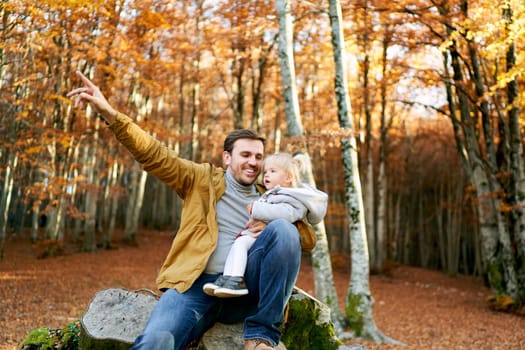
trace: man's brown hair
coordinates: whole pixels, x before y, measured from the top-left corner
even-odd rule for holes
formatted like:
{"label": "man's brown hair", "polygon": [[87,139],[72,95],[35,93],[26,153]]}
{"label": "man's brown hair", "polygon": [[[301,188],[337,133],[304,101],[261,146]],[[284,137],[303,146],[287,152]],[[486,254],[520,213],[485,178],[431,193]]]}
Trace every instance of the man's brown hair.
{"label": "man's brown hair", "polygon": [[250,129],[239,129],[233,131],[228,134],[224,141],[223,150],[231,154],[233,149],[233,146],[236,141],[240,139],[248,139],[261,141],[264,147],[265,143],[265,139],[257,134],[256,132]]}

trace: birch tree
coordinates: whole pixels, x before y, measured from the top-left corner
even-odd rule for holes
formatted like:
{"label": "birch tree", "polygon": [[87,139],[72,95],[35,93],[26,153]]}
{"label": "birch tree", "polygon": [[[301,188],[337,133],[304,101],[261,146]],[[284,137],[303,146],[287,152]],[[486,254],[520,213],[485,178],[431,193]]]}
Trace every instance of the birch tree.
{"label": "birch tree", "polygon": [[1,194],[0,199],[0,260],[2,260],[4,252],[4,246],[6,238],[7,232],[8,215],[10,206],[13,188],[14,176],[18,161],[18,156],[14,151],[9,152],[7,166],[3,175],[3,185],[0,194]]}
{"label": "birch tree", "polygon": [[376,245],[375,234],[376,230],[375,219],[375,190],[374,161],[372,143],[372,104],[370,90],[370,49],[371,43],[370,32],[372,27],[368,9],[368,1],[365,0],[364,4],[363,19],[363,25],[359,37],[363,50],[363,55],[361,71],[362,77],[363,97],[365,124],[365,132],[363,148],[365,153],[364,160],[364,182],[365,186],[364,199],[365,215],[366,227],[370,261],[372,262],[376,261]]}
{"label": "birch tree", "polygon": [[142,207],[145,187],[147,176],[147,172],[141,169],[138,163],[134,163],[131,171],[130,172],[130,179],[129,188],[130,186],[129,200],[126,212],[126,218],[124,232],[124,238],[127,242],[136,243],[140,219],[140,212]]}
{"label": "birch tree", "polygon": [[381,333],[376,326],[372,312],[374,301],[370,291],[369,280],[369,262],[363,202],[359,173],[356,143],[348,89],[346,70],[346,56],[344,46],[344,36],[342,26],[342,13],[340,4],[338,0],[329,0],[329,14],[331,26],[332,40],[336,72],[335,79],[335,90],[337,102],[339,123],[343,133],[341,140],[341,145],[344,171],[345,193],[345,198],[348,206],[349,226],[351,245],[351,277],[346,300],[346,314],[351,328],[355,335],[367,339],[371,339],[378,343],[384,341],[399,343]]}
{"label": "birch tree", "polygon": [[[290,5],[288,0],[277,0],[276,5],[279,23],[279,40],[278,53],[281,71],[283,95],[285,106],[284,106],[288,132],[289,136],[301,138],[300,150],[308,161],[310,159],[304,141],[304,133],[301,120],[295,75],[293,44],[293,25],[290,10]],[[314,276],[315,293],[317,298],[329,306],[331,310],[331,316],[336,330],[339,334],[344,326],[344,317],[340,309],[334,281],[324,222],[322,222],[314,226],[317,238],[317,244],[312,253]],[[303,179],[315,187],[313,175],[311,169]]]}

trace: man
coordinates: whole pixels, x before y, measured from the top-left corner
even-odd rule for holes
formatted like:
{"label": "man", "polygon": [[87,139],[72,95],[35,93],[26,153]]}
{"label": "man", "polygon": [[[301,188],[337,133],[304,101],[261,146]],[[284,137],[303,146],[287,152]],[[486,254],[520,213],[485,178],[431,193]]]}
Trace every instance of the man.
{"label": "man", "polygon": [[[205,331],[217,321],[227,323],[244,322],[245,349],[254,350],[272,349],[278,344],[285,308],[298,275],[301,253],[301,244],[297,228],[284,220],[275,220],[268,224],[247,219],[246,206],[258,198],[265,188],[256,189],[255,182],[263,166],[264,140],[250,130],[235,130],[226,137],[222,157],[227,170],[208,164],[199,164],[182,159],[133,123],[131,119],[112,108],[96,85],[79,72],[76,73],[85,85],[70,92],[67,97],[76,96],[75,107],[82,107],[87,103],[108,123],[109,128],[146,171],[156,176],[177,192],[184,202],[180,228],[160,271],[157,281],[158,288],[164,292],[157,303],[143,332],[136,340],[133,349],[183,349],[189,344],[199,339]],[[223,269],[226,257],[236,235],[246,227],[257,234],[257,240],[249,251],[245,280],[250,295],[233,299],[221,299],[205,294],[202,289],[204,284],[216,280]]]}

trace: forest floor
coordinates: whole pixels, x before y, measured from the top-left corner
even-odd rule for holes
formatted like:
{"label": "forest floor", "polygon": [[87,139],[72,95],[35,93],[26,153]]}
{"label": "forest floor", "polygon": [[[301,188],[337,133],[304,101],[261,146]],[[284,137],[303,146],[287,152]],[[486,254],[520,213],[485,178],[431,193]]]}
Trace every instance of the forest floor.
{"label": "forest floor", "polygon": [[[109,288],[120,287],[130,290],[145,288],[155,290],[155,276],[170,246],[171,238],[168,232],[142,231],[137,248],[121,244],[110,250],[101,250],[96,253],[74,253],[72,249],[66,249],[63,255],[52,258],[38,259],[39,249],[19,239],[7,239],[4,258],[0,263],[0,350],[17,349],[30,331],[39,327],[62,328],[82,315],[97,291]],[[439,272],[404,266],[396,266],[386,275],[371,275],[370,288],[375,301],[373,312],[376,325],[383,334],[405,344],[405,346],[351,340],[347,343],[359,343],[370,349],[384,350],[389,349],[525,349],[525,317],[491,311],[486,301],[490,291],[473,278],[464,276],[451,277]],[[349,282],[349,270],[340,258],[334,264],[334,278],[342,306]],[[312,273],[309,259],[304,258],[297,286],[314,295]]]}

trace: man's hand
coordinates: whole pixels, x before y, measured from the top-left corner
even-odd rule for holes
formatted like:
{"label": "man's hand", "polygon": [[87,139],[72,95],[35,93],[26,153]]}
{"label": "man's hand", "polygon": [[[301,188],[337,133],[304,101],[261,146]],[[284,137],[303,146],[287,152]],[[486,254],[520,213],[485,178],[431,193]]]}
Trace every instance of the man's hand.
{"label": "man's hand", "polygon": [[267,226],[267,223],[263,222],[264,221],[255,220],[251,218],[246,225],[246,229],[253,233],[252,236],[253,238],[257,238]]}
{"label": "man's hand", "polygon": [[109,123],[113,122],[116,118],[118,113],[115,109],[113,109],[97,86],[80,72],[78,70],[76,74],[82,81],[85,87],[78,88],[73,90],[67,94],[67,97],[77,96],[73,107],[83,109],[87,103],[91,105],[92,109],[97,113],[99,113],[106,122]]}

